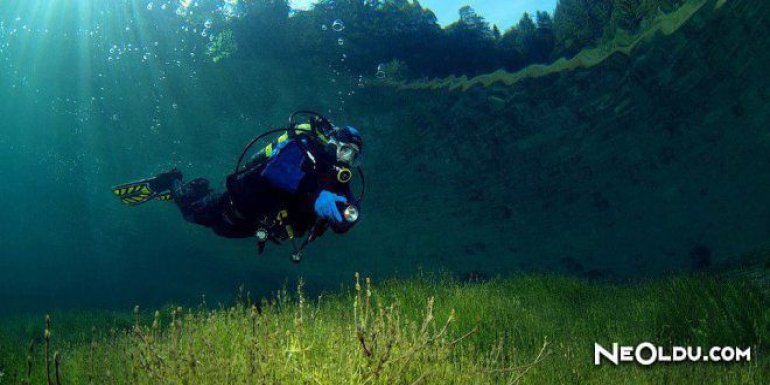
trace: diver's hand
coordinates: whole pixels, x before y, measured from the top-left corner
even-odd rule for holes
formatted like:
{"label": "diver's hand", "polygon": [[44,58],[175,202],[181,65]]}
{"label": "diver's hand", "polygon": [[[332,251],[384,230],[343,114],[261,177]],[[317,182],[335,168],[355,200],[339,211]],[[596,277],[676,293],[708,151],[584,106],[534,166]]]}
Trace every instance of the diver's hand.
{"label": "diver's hand", "polygon": [[337,207],[337,202],[346,203],[349,201],[344,197],[325,190],[322,190],[315,202],[315,212],[319,217],[337,222],[342,222],[342,216]]}

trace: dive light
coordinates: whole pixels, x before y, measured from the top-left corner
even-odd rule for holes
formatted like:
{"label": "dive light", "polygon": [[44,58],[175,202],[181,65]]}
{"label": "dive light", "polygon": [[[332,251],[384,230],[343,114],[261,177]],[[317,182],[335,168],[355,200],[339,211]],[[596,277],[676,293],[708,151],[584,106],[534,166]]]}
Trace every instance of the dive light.
{"label": "dive light", "polygon": [[358,208],[353,205],[348,205],[343,212],[343,217],[346,222],[351,223],[351,224],[356,222],[359,218],[359,212]]}

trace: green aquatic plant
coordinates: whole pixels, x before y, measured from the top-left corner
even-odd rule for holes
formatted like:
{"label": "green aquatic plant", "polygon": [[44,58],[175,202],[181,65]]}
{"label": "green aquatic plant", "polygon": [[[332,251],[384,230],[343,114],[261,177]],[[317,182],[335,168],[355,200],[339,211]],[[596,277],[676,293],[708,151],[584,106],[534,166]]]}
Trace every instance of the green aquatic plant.
{"label": "green aquatic plant", "polygon": [[[483,384],[518,383],[528,371],[548,357],[547,344],[543,344],[529,362],[513,359],[513,348],[505,344],[494,344],[485,356],[470,355],[464,344],[478,331],[477,326],[459,329],[455,326],[456,312],[445,307],[437,312],[434,297],[427,296],[416,306],[405,309],[398,298],[378,294],[368,278],[362,283],[356,275],[355,288],[349,296],[334,296],[328,300],[321,297],[313,303],[305,298],[301,282],[294,296],[283,290],[272,300],[252,303],[249,294],[231,307],[212,310],[203,307],[188,309],[173,306],[166,312],[155,311],[151,323],[143,323],[138,307],[134,309],[133,327],[122,330],[111,329],[110,334],[92,341],[68,346],[63,354],[55,353],[51,360],[51,321],[46,317],[43,369],[29,370],[25,378],[35,384],[41,377],[47,385],[59,385],[62,377],[69,383],[95,383],[106,382],[122,384],[195,383],[248,383],[257,378],[267,383],[296,384],[316,383],[331,384],[344,380],[354,384],[474,383]],[[31,353],[28,362],[34,362]]]}
{"label": "green aquatic plant", "polygon": [[[47,358],[30,348],[25,363],[0,357],[1,363],[15,363],[7,372],[9,383],[45,384],[47,374],[52,384],[151,384],[248,383],[283,384],[472,384],[561,383],[632,384],[663,382],[679,384],[723,383],[728,384],[766,384],[770,361],[761,351],[770,341],[770,299],[767,292],[750,280],[693,274],[634,285],[599,283],[558,276],[524,276],[466,284],[444,276],[386,281],[376,287],[368,280],[356,280],[351,290],[310,300],[304,295],[301,281],[295,294],[282,289],[271,299],[254,303],[248,293],[232,306],[184,308],[173,306],[146,315],[135,307],[130,325],[118,328],[107,322],[105,332],[92,332],[90,338],[69,338],[59,331],[55,342],[49,321],[47,351],[57,347],[61,354],[53,356],[53,371],[46,372]],[[676,345],[753,347],[752,361],[719,365],[684,363],[645,367],[634,364],[598,367],[593,365],[593,343],[637,344],[643,340],[664,346]],[[85,326],[95,319],[84,315],[80,321]]]}
{"label": "green aquatic plant", "polygon": [[207,53],[207,55],[211,57],[213,62],[217,63],[222,60],[231,57],[239,48],[232,31],[228,29],[217,34],[211,35]]}

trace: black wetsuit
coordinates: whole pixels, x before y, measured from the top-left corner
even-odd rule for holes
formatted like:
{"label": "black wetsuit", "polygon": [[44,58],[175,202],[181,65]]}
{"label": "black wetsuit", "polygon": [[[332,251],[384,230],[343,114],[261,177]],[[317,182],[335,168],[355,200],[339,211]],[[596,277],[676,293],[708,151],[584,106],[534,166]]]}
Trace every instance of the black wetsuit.
{"label": "black wetsuit", "polygon": [[[241,173],[228,175],[226,192],[217,193],[210,189],[208,180],[200,178],[184,184],[180,181],[175,182],[171,190],[173,198],[187,221],[211,228],[218,235],[230,238],[245,238],[254,236],[259,229],[267,230],[273,240],[283,240],[301,236],[312,229],[317,237],[326,229],[327,221],[318,219],[314,209],[315,202],[321,191],[325,190],[347,198],[349,203],[355,203],[349,185],[337,181],[333,156],[325,150],[323,144],[306,135],[300,135],[287,141],[272,156],[254,160]],[[340,234],[352,228],[352,224],[331,222],[329,227]]]}

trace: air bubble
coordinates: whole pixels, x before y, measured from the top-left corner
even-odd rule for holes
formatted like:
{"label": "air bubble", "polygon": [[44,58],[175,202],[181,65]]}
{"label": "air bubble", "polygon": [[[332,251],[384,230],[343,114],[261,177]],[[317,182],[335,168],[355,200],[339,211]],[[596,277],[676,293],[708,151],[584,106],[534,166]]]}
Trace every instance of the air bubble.
{"label": "air bubble", "polygon": [[344,40],[343,38],[339,38],[337,41],[337,43],[339,46],[343,46],[344,44]]}
{"label": "air bubble", "polygon": [[336,32],[340,32],[344,30],[345,28],[345,26],[343,22],[339,19],[338,19],[334,21],[332,25],[332,29]]}

